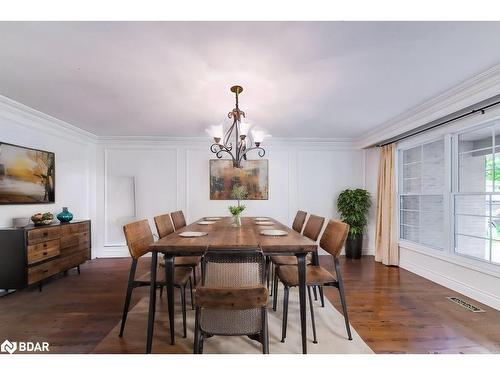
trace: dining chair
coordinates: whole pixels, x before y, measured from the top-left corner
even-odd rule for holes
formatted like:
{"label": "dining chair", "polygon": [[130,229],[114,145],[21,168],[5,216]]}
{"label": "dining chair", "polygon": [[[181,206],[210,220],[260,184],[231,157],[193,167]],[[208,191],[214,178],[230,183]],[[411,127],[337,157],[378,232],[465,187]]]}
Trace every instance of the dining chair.
{"label": "dining chair", "polygon": [[[317,286],[324,287],[329,286],[333,286],[338,289],[340,296],[348,339],[352,340],[351,330],[349,324],[348,315],[343,282],[338,258],[343,247],[344,247],[349,230],[349,225],[340,221],[334,220],[330,220],[320,240],[320,247],[326,251],[332,256],[335,270],[335,276],[329,271],[321,266],[313,265],[306,266],[306,283],[308,292],[314,343],[317,343],[316,331],[313,304],[311,296],[311,286]],[[277,268],[278,279],[284,284],[284,300],[282,330],[282,342],[284,342],[286,337],[288,307],[289,293],[289,289],[299,285],[298,279],[297,266],[284,265]]]}
{"label": "dining chair", "polygon": [[292,229],[299,233],[301,233],[303,229],[305,221],[307,216],[307,212],[299,210],[296,215],[292,225]]}
{"label": "dining chair", "polygon": [[[132,258],[132,262],[130,271],[120,330],[119,337],[122,337],[124,330],[127,318],[132,292],[135,288],[145,286],[150,286],[150,273],[148,273],[136,278],[136,271],[138,262],[141,257],[149,252],[149,245],[154,241],[152,232],[147,219],[127,224],[123,228],[129,252]],[[174,286],[180,290],[183,319],[183,337],[187,337],[186,324],[186,303],[185,292],[188,282],[191,286],[191,270],[187,268],[176,268],[174,275]],[[157,272],[157,284],[160,290],[166,285],[165,278],[165,272]]]}
{"label": "dining chair", "polygon": [[171,215],[173,223],[174,228],[176,231],[186,226],[186,222],[185,217],[183,213],[184,212],[180,210],[178,211],[172,212]]}
{"label": "dining chair", "polygon": [[[281,266],[297,266],[297,258],[294,256],[272,256],[271,259],[274,265],[273,282],[273,310],[276,311],[278,295],[278,278],[277,269]],[[326,218],[311,214],[305,226],[303,231],[303,235],[316,242],[317,241],[323,227]],[[320,287],[320,294],[322,306],[324,306],[324,298],[323,293]],[[312,263],[312,255],[308,255],[308,264]],[[317,257],[317,253],[313,256]],[[295,273],[298,273],[297,268]]]}
{"label": "dining chair", "polygon": [[[155,224],[158,234],[159,238],[165,237],[175,231],[170,215],[168,213],[163,215],[155,216],[154,219]],[[196,274],[197,276],[197,267],[201,261],[201,256],[180,256],[175,258],[174,263],[175,267],[185,267],[191,269],[193,272],[193,277],[194,287],[197,283]],[[160,262],[160,265],[164,266],[164,262]],[[194,310],[193,298],[192,300],[192,307]]]}
{"label": "dining chair", "polygon": [[213,335],[232,336],[246,335],[261,342],[263,354],[269,354],[269,342],[267,322],[267,311],[268,291],[265,285],[265,259],[260,249],[208,249],[203,258],[202,265],[203,269],[201,286],[196,289],[195,296],[196,313],[195,318],[195,333],[194,354],[201,354],[203,350],[203,343],[206,338]]}

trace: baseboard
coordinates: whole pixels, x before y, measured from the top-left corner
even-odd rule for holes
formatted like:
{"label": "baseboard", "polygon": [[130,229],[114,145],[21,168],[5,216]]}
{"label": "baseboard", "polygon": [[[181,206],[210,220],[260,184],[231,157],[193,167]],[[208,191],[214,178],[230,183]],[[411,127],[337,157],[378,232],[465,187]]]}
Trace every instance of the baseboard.
{"label": "baseboard", "polygon": [[500,297],[483,291],[469,285],[461,281],[447,277],[434,271],[421,266],[411,261],[401,260],[399,266],[409,271],[425,278],[448,288],[493,308],[500,311]]}

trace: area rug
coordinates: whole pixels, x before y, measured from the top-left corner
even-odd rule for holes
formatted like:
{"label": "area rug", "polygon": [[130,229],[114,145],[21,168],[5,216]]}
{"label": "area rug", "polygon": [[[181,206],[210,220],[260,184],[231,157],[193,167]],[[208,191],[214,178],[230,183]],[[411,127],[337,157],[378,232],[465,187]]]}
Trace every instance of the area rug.
{"label": "area rug", "polygon": [[[315,313],[318,344],[313,344],[309,305],[307,318],[308,354],[366,354],[374,353],[351,326],[353,341],[348,341],[343,317],[325,297],[325,308],[320,307],[319,301],[315,301]],[[94,349],[93,353],[145,353],[148,307],[149,297],[143,297],[129,313],[123,338],[118,337],[120,321]],[[188,306],[187,317],[187,338],[182,338],[182,318],[179,297],[176,293],[175,316],[175,345],[169,345],[169,328],[165,294],[161,298],[157,298],[157,306],[152,353],[177,354],[192,354],[194,338],[194,311]],[[300,328],[298,288],[291,288],[290,295],[287,336],[285,343],[281,343],[282,309],[281,299],[276,312],[269,308],[268,319],[270,350],[270,354],[298,354],[302,353]],[[221,337],[213,336],[204,341],[204,353],[209,354],[221,353],[226,354],[257,354],[261,352],[261,346],[259,342],[252,340],[247,337]],[[282,289],[279,295],[283,296]],[[188,305],[190,301],[187,295]]]}

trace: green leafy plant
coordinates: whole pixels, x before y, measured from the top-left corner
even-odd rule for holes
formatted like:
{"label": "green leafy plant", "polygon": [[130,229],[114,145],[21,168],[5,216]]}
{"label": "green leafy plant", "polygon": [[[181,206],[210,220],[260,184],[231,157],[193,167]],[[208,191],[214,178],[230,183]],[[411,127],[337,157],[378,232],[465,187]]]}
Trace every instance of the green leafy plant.
{"label": "green leafy plant", "polygon": [[368,211],[371,206],[371,201],[369,192],[363,189],[346,189],[340,193],[337,202],[337,208],[340,213],[340,219],[350,225],[349,238],[353,238],[362,234],[367,223],[367,217]]}
{"label": "green leafy plant", "polygon": [[237,206],[229,206],[229,210],[233,216],[235,216],[241,214],[244,210],[246,208],[245,205],[239,205]]}

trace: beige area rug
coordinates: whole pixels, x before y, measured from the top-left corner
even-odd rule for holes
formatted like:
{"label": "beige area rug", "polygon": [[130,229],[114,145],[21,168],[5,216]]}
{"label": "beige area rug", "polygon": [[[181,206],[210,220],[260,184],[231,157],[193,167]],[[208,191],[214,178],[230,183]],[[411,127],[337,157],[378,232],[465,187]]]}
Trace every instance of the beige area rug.
{"label": "beige area rug", "polygon": [[[309,305],[307,318],[308,354],[366,354],[374,353],[351,326],[353,341],[348,341],[343,316],[325,299],[325,308],[320,307],[319,301],[315,301],[315,313],[318,344],[313,344],[312,339],[312,332]],[[189,293],[187,293],[187,338],[182,338],[182,317],[178,292],[176,288],[175,319],[175,329],[176,341],[175,345],[169,345],[169,328],[165,293],[162,298],[157,298],[157,306],[152,353],[192,354],[194,338],[194,311],[190,309]],[[129,313],[123,338],[118,337],[120,321],[110,332],[94,349],[93,353],[145,353],[148,309],[149,297],[141,299]],[[270,349],[270,354],[302,354],[300,328],[298,288],[291,288],[290,295],[287,336],[285,343],[281,343],[282,309],[282,297],[275,312],[269,307],[268,318]],[[247,337],[223,337],[213,336],[204,341],[204,353],[245,354],[257,354],[261,352],[261,346],[259,342],[252,340]],[[279,297],[283,296],[284,291],[280,290]]]}

